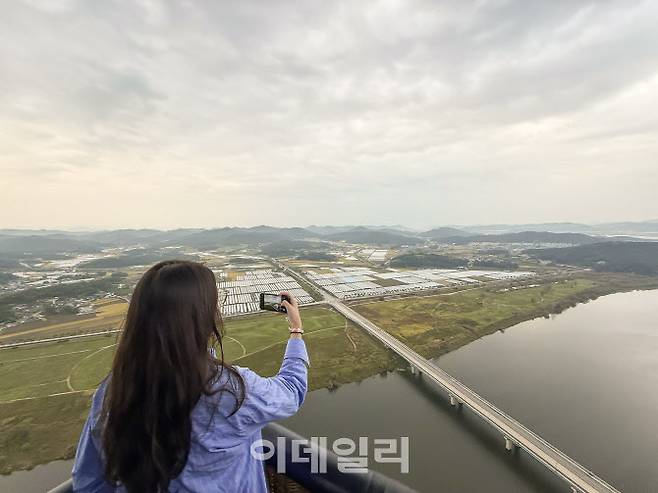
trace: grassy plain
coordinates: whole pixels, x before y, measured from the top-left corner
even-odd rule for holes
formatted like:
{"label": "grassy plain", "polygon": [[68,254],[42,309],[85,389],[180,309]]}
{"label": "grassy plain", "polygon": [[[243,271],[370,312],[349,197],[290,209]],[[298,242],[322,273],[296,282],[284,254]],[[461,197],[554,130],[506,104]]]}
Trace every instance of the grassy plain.
{"label": "grassy plain", "polygon": [[[37,464],[72,457],[93,391],[109,370],[119,334],[111,334],[0,350],[0,473],[8,473],[14,470],[30,468]],[[331,388],[344,383],[359,380],[388,369],[401,365],[400,360],[336,312],[326,307],[314,306],[302,309],[307,344],[311,360],[309,379],[310,389]],[[284,317],[276,314],[262,314],[252,316],[227,319],[224,348],[226,361],[249,367],[263,375],[274,375],[278,370],[287,340],[287,323]]]}
{"label": "grassy plain", "polygon": [[0,333],[0,344],[22,341],[41,339],[69,335],[116,329],[120,328],[128,306],[126,302],[113,300],[102,300],[96,303],[96,314],[84,316],[56,316],[49,320],[19,325],[6,330]]}
{"label": "grassy plain", "polygon": [[581,273],[576,277],[560,280],[544,281],[533,287],[502,288],[500,284],[429,296],[414,296],[388,301],[364,302],[353,305],[354,309],[426,357],[435,357],[460,347],[476,339],[529,319],[559,313],[572,306],[609,293],[638,289],[653,289],[658,287],[658,278],[628,275]]}
{"label": "grassy plain", "polygon": [[[311,360],[311,368],[309,374],[309,386],[311,390],[322,388],[332,388],[341,384],[360,380],[382,371],[400,366],[402,361],[338,313],[326,307],[317,306],[303,309],[304,329],[306,333],[304,337]],[[226,358],[235,364],[248,367],[264,375],[271,375],[276,373],[285,349],[287,338],[287,323],[283,317],[273,314],[265,314],[258,316],[232,320],[228,326],[227,335],[240,341],[244,348],[238,348],[236,344],[226,347]]]}

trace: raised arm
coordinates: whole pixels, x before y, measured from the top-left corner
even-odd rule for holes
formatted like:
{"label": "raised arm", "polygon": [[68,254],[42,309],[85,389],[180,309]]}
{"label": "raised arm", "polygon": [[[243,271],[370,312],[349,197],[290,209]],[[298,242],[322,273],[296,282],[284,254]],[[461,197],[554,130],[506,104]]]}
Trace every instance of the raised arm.
{"label": "raised arm", "polygon": [[285,418],[295,414],[303,402],[307,391],[307,382],[309,359],[304,341],[302,339],[302,324],[296,300],[284,291],[291,301],[284,301],[291,330],[297,332],[291,332],[280,370],[276,376],[265,378],[248,369],[240,369],[245,382],[246,390],[245,400],[239,411],[228,419],[244,434],[250,434],[271,421]]}

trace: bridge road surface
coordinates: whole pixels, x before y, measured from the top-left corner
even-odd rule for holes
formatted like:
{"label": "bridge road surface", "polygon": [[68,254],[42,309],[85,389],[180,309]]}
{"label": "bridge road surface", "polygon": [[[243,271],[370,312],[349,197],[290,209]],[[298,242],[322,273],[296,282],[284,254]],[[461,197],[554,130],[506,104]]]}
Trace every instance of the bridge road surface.
{"label": "bridge road surface", "polygon": [[520,447],[546,467],[564,480],[570,485],[573,492],[592,493],[607,493],[619,491],[523,425],[487,401],[465,385],[434,364],[430,362],[384,330],[343,303],[320,286],[305,278],[286,266],[275,261],[276,264],[296,278],[301,278],[315,287],[325,298],[326,302],[347,318],[360,326],[403,358],[414,368],[433,381],[450,395],[451,401],[466,406],[495,428],[500,431],[506,441],[506,445]]}

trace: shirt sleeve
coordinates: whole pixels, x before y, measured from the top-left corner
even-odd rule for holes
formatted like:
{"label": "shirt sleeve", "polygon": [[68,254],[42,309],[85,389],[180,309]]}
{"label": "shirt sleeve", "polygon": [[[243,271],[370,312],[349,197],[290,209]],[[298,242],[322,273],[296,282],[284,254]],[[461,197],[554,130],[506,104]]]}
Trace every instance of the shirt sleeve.
{"label": "shirt sleeve", "polygon": [[93,434],[93,428],[99,407],[99,402],[103,400],[98,390],[94,396],[91,409],[82,431],[77,449],[72,472],[73,487],[73,491],[85,493],[106,493],[114,492],[114,488],[104,480],[104,467],[98,447],[97,443],[94,439]]}
{"label": "shirt sleeve", "polygon": [[305,344],[302,339],[289,339],[281,367],[276,376],[265,378],[246,368],[240,368],[241,374],[245,382],[245,399],[238,412],[229,418],[242,434],[249,435],[269,422],[285,418],[294,415],[302,404],[307,392],[307,376],[309,360]]}

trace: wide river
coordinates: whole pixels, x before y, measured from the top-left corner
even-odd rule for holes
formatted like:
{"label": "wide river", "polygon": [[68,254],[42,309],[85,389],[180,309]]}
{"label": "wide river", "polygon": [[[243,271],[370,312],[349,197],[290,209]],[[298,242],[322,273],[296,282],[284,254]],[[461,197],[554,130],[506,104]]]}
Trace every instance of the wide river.
{"label": "wide river", "polygon": [[[531,320],[478,340],[437,359],[441,367],[572,457],[624,492],[658,492],[658,291],[640,291],[606,296],[568,310],[551,318]],[[451,409],[444,395],[422,380],[403,373],[391,373],[385,377],[375,377],[357,384],[346,385],[334,392],[320,391],[310,394],[301,413],[287,422],[290,427],[305,435],[389,437],[405,435],[410,437],[410,474],[404,475],[389,465],[381,470],[424,492],[527,491],[533,492],[564,491],[566,487],[524,453],[505,453],[502,437],[470,412]]]}
{"label": "wide river", "polygon": [[[549,319],[535,319],[478,340],[437,360],[440,366],[622,491],[640,493],[658,491],[658,290],[610,295],[568,310]],[[422,492],[539,492],[568,491],[563,484],[523,452],[506,453],[502,438],[469,411],[450,407],[444,395],[424,380],[404,372],[394,372],[341,387],[335,391],[317,391],[310,394],[300,413],[283,423],[305,436],[327,436],[330,441],[340,437],[368,437],[371,445],[373,439],[408,436],[410,445],[410,474],[401,474],[396,464],[379,465],[370,459],[369,465],[399,479]],[[0,491],[40,491],[67,474],[71,462],[65,461],[0,478]]]}

